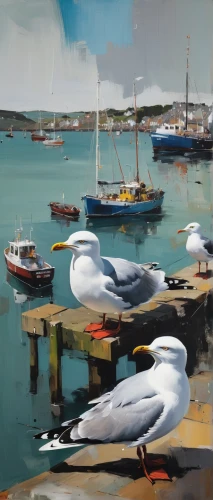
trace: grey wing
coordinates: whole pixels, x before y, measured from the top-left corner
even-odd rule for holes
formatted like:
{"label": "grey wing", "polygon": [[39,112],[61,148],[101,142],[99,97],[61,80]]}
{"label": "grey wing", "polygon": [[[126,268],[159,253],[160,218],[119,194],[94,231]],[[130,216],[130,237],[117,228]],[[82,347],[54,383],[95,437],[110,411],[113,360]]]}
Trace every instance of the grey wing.
{"label": "grey wing", "polygon": [[140,400],[136,403],[131,403],[125,406],[111,407],[110,403],[104,405],[105,407],[100,410],[99,405],[96,407],[96,411],[93,412],[93,418],[90,418],[85,415],[81,422],[79,423],[71,429],[70,438],[75,442],[86,439],[89,440],[97,440],[105,443],[110,442],[133,442],[144,437],[148,432],[150,433],[154,427],[156,428],[157,423],[164,410],[164,402],[162,396],[158,395],[154,395],[153,397]]}
{"label": "grey wing", "polygon": [[206,250],[208,254],[213,256],[213,241],[207,238],[202,237],[202,241],[204,249]]}
{"label": "grey wing", "polygon": [[[156,395],[156,393],[153,388],[150,384],[148,375],[150,370],[146,370],[126,379],[121,382],[110,392],[104,394],[98,398],[93,400],[88,403],[98,405],[90,409],[84,413],[80,415],[81,419],[87,418],[88,419],[92,419],[94,415],[98,413],[103,412],[107,413],[109,409],[109,404],[111,408],[122,407],[135,403],[139,402],[141,399],[150,398]],[[62,426],[72,425],[76,422],[74,420],[71,420],[63,422]],[[138,389],[140,386],[140,390]]]}
{"label": "grey wing", "polygon": [[[126,379],[121,382],[110,392],[104,394],[98,398],[89,402],[89,404],[94,404],[101,403],[112,402],[113,406],[117,406],[121,405],[124,406],[128,404],[133,402],[137,402],[141,399],[154,396],[156,394],[153,388],[149,382],[149,374],[150,370],[147,370],[136,374]],[[140,387],[140,390],[137,388]]]}
{"label": "grey wing", "polygon": [[127,310],[139,306],[139,305],[150,301],[155,294],[167,289],[167,286],[164,281],[165,275],[164,271],[157,271],[147,270],[136,264],[122,259],[110,258],[101,258],[104,265],[104,270],[103,274],[109,278],[105,285],[106,289],[122,299],[125,304],[123,308]]}

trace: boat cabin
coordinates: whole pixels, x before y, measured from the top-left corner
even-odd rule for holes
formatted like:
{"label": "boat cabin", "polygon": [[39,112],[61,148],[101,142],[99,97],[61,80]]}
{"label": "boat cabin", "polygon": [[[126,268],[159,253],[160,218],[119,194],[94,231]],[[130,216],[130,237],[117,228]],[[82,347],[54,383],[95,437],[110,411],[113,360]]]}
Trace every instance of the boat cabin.
{"label": "boat cabin", "polygon": [[172,134],[177,134],[183,131],[184,128],[182,124],[181,126],[180,123],[172,124],[167,124],[165,123],[158,128],[156,130],[157,133]]}
{"label": "boat cabin", "polygon": [[12,242],[9,242],[9,251],[11,255],[19,259],[32,258],[36,259],[36,250],[35,252],[36,247],[34,242],[29,240],[19,241],[16,240]]}
{"label": "boat cabin", "polygon": [[124,184],[120,186],[120,192],[119,197],[120,201],[126,201],[130,202],[141,201],[145,201],[151,199],[152,199],[152,195],[154,194],[153,188],[149,186],[147,187],[143,182],[139,183],[135,182],[134,183]]}

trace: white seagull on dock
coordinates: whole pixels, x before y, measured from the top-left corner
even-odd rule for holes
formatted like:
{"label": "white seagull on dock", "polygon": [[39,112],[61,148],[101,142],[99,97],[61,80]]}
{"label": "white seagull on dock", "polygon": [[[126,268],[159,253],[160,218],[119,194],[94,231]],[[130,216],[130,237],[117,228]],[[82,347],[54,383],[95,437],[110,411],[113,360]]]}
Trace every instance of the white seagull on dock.
{"label": "white seagull on dock", "polygon": [[[176,337],[164,336],[155,339],[149,346],[139,346],[134,349],[133,353],[151,354],[155,361],[151,369],[144,371],[126,379],[117,385],[113,390],[90,402],[97,405],[87,411],[78,418],[63,423],[61,427],[42,432],[34,436],[35,439],[49,439],[53,440],[40,448],[40,451],[47,451],[92,444],[123,443],[130,447],[137,447],[137,453],[140,463],[145,475],[151,482],[156,479],[169,479],[168,475],[162,467],[166,462],[161,459],[151,461],[147,454],[146,445],[164,436],[174,429],[181,421],[188,410],[190,398],[190,391],[188,379],[185,370],[187,355],[184,345]],[[149,474],[146,467],[152,470]],[[144,458],[140,448],[143,448]]]}
{"label": "white seagull on dock", "polygon": [[198,261],[199,267],[199,272],[194,276],[200,276],[200,270],[201,262],[206,262],[206,275],[208,271],[208,262],[213,259],[213,241],[201,235],[201,227],[199,223],[194,222],[189,224],[183,229],[178,230],[178,233],[187,232],[189,233],[186,245],[186,249],[192,258]]}
{"label": "white seagull on dock", "polygon": [[[109,336],[114,336],[120,331],[121,325],[121,317],[123,313],[130,311],[149,301],[157,294],[167,289],[194,288],[194,287],[184,285],[187,281],[183,279],[166,278],[165,273],[161,270],[147,270],[143,266],[120,258],[100,257],[100,246],[99,241],[95,234],[88,231],[80,231],[71,235],[67,241],[54,244],[50,250],[55,251],[69,249],[73,252],[70,269],[70,284],[72,292],[79,302],[88,308],[103,314],[103,323],[89,324],[84,331],[90,332],[92,337],[99,339]],[[119,316],[118,328],[112,330],[105,320],[107,313],[117,313]]]}

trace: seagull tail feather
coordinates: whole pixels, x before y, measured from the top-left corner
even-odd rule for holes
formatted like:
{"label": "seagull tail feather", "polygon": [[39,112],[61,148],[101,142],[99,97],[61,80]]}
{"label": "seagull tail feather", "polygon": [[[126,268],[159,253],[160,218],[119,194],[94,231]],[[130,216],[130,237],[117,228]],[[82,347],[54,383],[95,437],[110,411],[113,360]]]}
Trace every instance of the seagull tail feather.
{"label": "seagull tail feather", "polygon": [[[74,447],[78,447],[91,444],[98,444],[102,443],[102,441],[93,439],[83,438],[72,439],[71,434],[74,426],[70,426],[72,427],[62,427],[60,428],[60,432],[57,437],[58,438],[54,437],[53,440],[47,443],[40,448],[39,447],[39,451],[51,451],[66,448]],[[53,430],[48,432],[49,440],[51,435],[52,437],[53,431]],[[39,440],[39,435],[36,435],[35,438]],[[41,434],[40,438],[43,439]],[[46,435],[45,438],[46,440]]]}
{"label": "seagull tail feather", "polygon": [[188,281],[189,280],[175,278],[171,277],[165,277],[165,282],[167,285],[169,290],[176,290],[181,289],[186,290],[188,289],[193,290],[191,289],[196,290],[196,287],[195,287],[191,285],[187,285]]}

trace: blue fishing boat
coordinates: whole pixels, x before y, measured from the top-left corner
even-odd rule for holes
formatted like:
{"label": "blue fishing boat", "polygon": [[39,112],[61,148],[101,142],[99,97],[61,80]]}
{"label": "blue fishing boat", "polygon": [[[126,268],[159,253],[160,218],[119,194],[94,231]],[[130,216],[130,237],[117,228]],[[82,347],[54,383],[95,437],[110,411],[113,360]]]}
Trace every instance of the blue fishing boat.
{"label": "blue fishing boat", "polygon": [[[164,199],[164,192],[160,189],[154,189],[154,187],[150,176],[151,186],[146,186],[145,183],[140,181],[138,159],[138,136],[137,113],[136,99],[135,80],[134,83],[134,99],[136,119],[135,132],[136,156],[136,178],[131,182],[125,182],[123,173],[119,158],[118,159],[122,180],[117,182],[103,181],[99,180],[98,177],[100,166],[99,128],[99,92],[100,82],[98,79],[97,88],[97,102],[96,125],[96,195],[86,194],[82,197],[84,204],[85,214],[87,218],[109,217],[118,217],[130,215],[138,215],[146,213],[155,212],[160,210]],[[119,188],[118,192],[111,192],[112,186],[118,184]],[[118,156],[113,136],[113,132],[111,131],[112,138],[117,156]]]}
{"label": "blue fishing boat", "polygon": [[169,151],[173,153],[180,152],[180,151],[187,152],[196,152],[203,153],[207,152],[211,150],[213,146],[213,140],[210,134],[203,133],[195,133],[192,131],[188,130],[188,80],[189,58],[189,41],[190,37],[187,36],[188,41],[187,52],[186,77],[186,111],[185,126],[181,126],[180,124],[164,124],[160,127],[154,132],[150,133],[151,137],[153,149],[155,153],[160,152]]}

